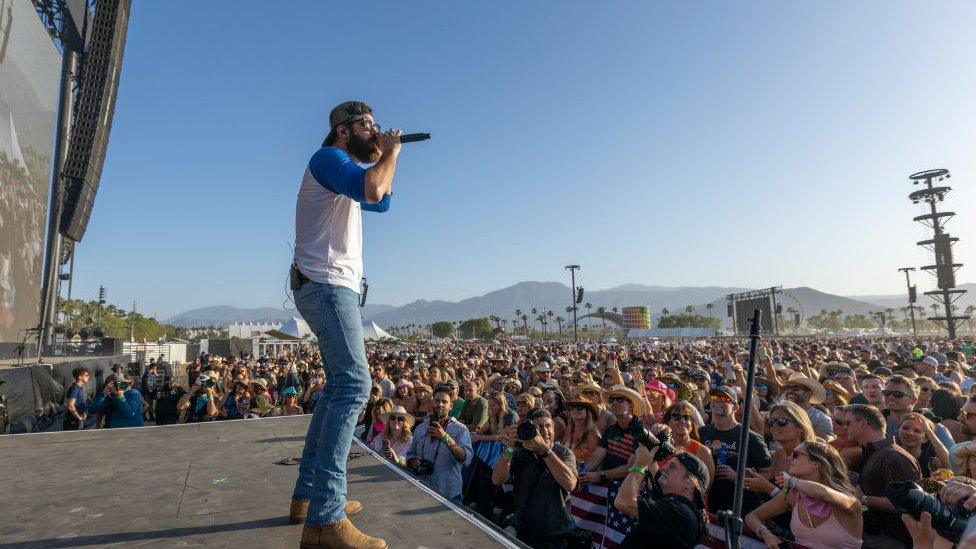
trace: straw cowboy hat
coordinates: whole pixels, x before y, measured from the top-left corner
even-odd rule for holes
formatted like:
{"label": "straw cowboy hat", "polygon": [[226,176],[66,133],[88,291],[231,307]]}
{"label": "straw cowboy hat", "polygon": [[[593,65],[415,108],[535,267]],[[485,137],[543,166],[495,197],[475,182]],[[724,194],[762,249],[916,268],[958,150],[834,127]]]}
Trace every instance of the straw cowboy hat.
{"label": "straw cowboy hat", "polygon": [[820,404],[826,399],[826,391],[823,385],[817,381],[798,373],[795,373],[787,379],[785,386],[794,385],[800,385],[805,387],[812,392],[811,393],[810,404]]}
{"label": "straw cowboy hat", "polygon": [[261,387],[266,390],[268,389],[267,381],[263,378],[257,378],[250,380],[248,384],[249,388],[253,388],[254,385],[257,385]]}
{"label": "straw cowboy hat", "polygon": [[572,396],[563,403],[568,407],[571,406],[580,405],[585,406],[592,415],[594,420],[598,418],[599,416],[598,408],[594,402],[582,396],[578,392]]}
{"label": "straw cowboy hat", "polygon": [[402,415],[405,419],[405,424],[408,428],[412,429],[415,423],[415,419],[413,415],[406,412],[405,407],[397,405],[393,407],[390,412],[381,415],[381,419],[385,426],[388,424],[390,415]]}
{"label": "straw cowboy hat", "polygon": [[598,404],[603,404],[604,396],[604,391],[601,386],[594,382],[583,384],[577,387],[576,394],[581,398],[588,400],[586,394],[594,394],[599,401]]}
{"label": "straw cowboy hat", "polygon": [[607,391],[607,399],[617,396],[625,397],[632,403],[632,414],[639,416],[643,414],[643,399],[640,394],[636,391],[627,387],[622,384],[611,386],[611,388]]}

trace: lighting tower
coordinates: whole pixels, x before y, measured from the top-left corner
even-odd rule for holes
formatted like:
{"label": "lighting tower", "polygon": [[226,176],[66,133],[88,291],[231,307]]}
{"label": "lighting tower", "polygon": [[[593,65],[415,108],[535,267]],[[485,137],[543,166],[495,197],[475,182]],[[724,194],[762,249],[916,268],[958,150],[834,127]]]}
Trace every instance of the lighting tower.
{"label": "lighting tower", "polygon": [[916,270],[914,267],[904,267],[897,270],[905,273],[908,292],[908,296],[909,308],[912,326],[913,335],[917,335],[916,321],[914,312],[916,300],[916,287],[911,284],[909,273]]}
{"label": "lighting tower", "polygon": [[963,265],[952,261],[952,244],[960,239],[952,237],[945,230],[946,223],[956,212],[937,210],[936,203],[944,200],[946,194],[952,189],[948,186],[934,186],[933,181],[942,181],[951,177],[947,169],[932,169],[913,174],[909,176],[915,186],[920,184],[924,187],[911,193],[908,198],[915,204],[922,202],[927,203],[929,212],[915,217],[914,221],[919,222],[933,230],[933,238],[917,242],[918,245],[934,252],[936,262],[932,265],[922,266],[920,270],[927,271],[937,277],[937,289],[924,293],[944,307],[945,316],[929,318],[937,322],[944,322],[950,339],[956,339],[956,321],[967,320],[967,316],[956,316],[953,312],[953,302],[960,298],[967,290],[955,289],[955,271]]}

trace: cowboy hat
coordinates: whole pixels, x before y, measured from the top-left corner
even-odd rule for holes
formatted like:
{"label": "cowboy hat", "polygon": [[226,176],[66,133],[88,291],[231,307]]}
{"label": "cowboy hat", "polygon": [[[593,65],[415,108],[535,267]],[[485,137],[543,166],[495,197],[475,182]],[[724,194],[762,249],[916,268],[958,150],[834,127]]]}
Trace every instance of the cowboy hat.
{"label": "cowboy hat", "polygon": [[396,405],[389,412],[380,416],[382,421],[385,425],[389,423],[389,415],[402,415],[405,419],[405,424],[407,427],[412,429],[415,423],[415,419],[413,415],[408,413],[403,406]]}
{"label": "cowboy hat", "polygon": [[565,402],[565,406],[569,407],[574,406],[581,405],[586,407],[592,415],[593,419],[596,420],[599,415],[596,405],[591,401],[577,394]]}
{"label": "cowboy hat", "polygon": [[263,378],[256,378],[249,381],[248,384],[249,388],[253,386],[253,385],[257,385],[261,387],[266,390],[268,389],[268,385],[267,381]]}
{"label": "cowboy hat", "polygon": [[800,385],[811,391],[810,404],[821,404],[824,400],[826,396],[826,391],[823,385],[817,381],[798,373],[795,373],[787,379],[785,386],[794,385]]}
{"label": "cowboy hat", "polygon": [[621,384],[611,387],[607,392],[607,398],[609,399],[618,396],[626,398],[632,403],[632,413],[635,415],[641,415],[643,410],[643,400],[639,393]]}

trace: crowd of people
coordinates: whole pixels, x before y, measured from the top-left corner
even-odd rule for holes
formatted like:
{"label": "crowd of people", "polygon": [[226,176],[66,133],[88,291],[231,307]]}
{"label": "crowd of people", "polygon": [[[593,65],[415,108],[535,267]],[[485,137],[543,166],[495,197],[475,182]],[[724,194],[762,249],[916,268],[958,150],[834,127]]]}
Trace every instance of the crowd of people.
{"label": "crowd of people", "polygon": [[[976,374],[973,342],[932,339],[830,339],[796,338],[760,343],[748,425],[743,425],[749,341],[627,342],[618,345],[510,342],[373,343],[366,348],[373,386],[356,431],[379,455],[416,476],[441,495],[484,516],[532,547],[645,546],[694,547],[706,537],[706,524],[732,505],[743,429],[748,443],[742,512],[746,534],[774,548],[788,541],[800,547],[936,547],[975,542],[965,528],[976,498]],[[188,388],[177,386],[151,366],[137,383],[120,372],[92,402],[79,390],[68,390],[66,428],[131,426],[149,418],[159,424],[302,414],[313,411],[328,380],[315,348],[294,355],[220,358],[204,355],[188,367]],[[84,387],[88,373],[79,370],[77,387]]]}

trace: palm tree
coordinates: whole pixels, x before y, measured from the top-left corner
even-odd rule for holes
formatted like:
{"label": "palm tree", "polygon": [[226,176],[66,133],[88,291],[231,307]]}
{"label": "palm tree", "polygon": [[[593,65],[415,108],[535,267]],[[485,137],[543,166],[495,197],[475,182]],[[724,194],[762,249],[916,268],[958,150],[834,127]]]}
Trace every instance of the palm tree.
{"label": "palm tree", "polygon": [[692,305],[688,305],[684,307],[684,311],[685,313],[690,315],[691,314],[694,312],[694,308]]}
{"label": "palm tree", "polygon": [[555,319],[556,322],[558,327],[560,338],[562,335],[562,323],[563,323],[565,319],[564,319],[560,316],[556,316]]}
{"label": "palm tree", "polygon": [[[538,311],[537,308],[533,307],[530,312],[533,314],[531,315],[537,315]],[[533,318],[534,320],[538,320],[537,317],[534,316]]]}
{"label": "palm tree", "polygon": [[973,331],[973,313],[976,312],[976,306],[970,304],[965,308],[964,312],[967,317],[966,323],[969,327],[970,331]]}
{"label": "palm tree", "polygon": [[600,318],[603,322],[603,335],[607,335],[607,307],[596,307],[596,311],[600,316]]}
{"label": "palm tree", "polygon": [[528,337],[529,333],[527,325],[527,320],[528,316],[524,314],[521,317],[522,322],[523,320],[523,325],[526,337]]}
{"label": "palm tree", "polygon": [[714,303],[710,303],[706,304],[706,307],[709,317],[712,317],[712,311],[714,307]]}
{"label": "palm tree", "polygon": [[668,308],[663,308],[661,312],[662,317],[663,316],[667,316],[669,315],[669,311]]}
{"label": "palm tree", "polygon": [[545,339],[546,333],[546,316],[543,314],[541,314],[536,317],[537,321],[541,324],[543,333],[543,339]]}
{"label": "palm tree", "polygon": [[[592,310],[593,305],[590,303],[588,302],[584,305],[587,310],[587,316],[589,316],[591,308]],[[588,328],[592,326],[591,325],[589,321],[588,322]]]}

